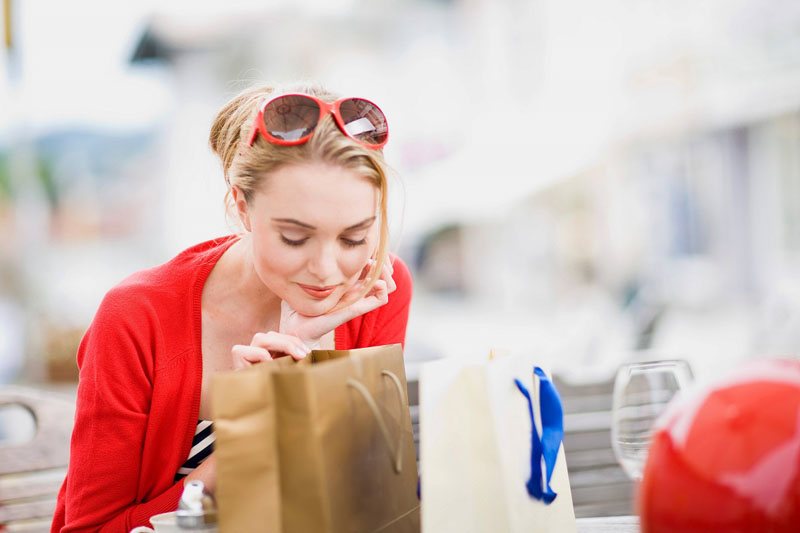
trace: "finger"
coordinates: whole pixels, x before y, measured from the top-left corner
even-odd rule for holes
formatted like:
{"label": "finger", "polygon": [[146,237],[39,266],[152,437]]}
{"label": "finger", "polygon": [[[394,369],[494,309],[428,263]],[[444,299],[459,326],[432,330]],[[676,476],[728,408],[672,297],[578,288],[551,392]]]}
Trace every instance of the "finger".
{"label": "finger", "polygon": [[304,344],[302,340],[295,335],[273,331],[256,333],[251,342],[251,346],[257,346],[272,350],[279,350],[288,351],[286,349],[297,348],[305,352],[309,351],[308,347]]}
{"label": "finger", "polygon": [[390,264],[387,260],[384,264],[382,270],[381,277],[380,279],[384,280],[387,284],[387,289],[389,293],[394,292],[397,287],[395,282],[392,276],[393,272],[391,268]]}
{"label": "finger", "polygon": [[[346,302],[346,305],[350,307],[364,299],[372,297],[382,292],[388,292],[388,287],[389,283],[382,277],[375,281],[366,293],[363,292],[366,286],[365,282],[359,282],[341,298],[341,302]],[[353,317],[357,316],[363,313],[356,313]],[[342,309],[347,309],[344,306]]]}
{"label": "finger", "polygon": [[243,345],[235,345],[232,349],[233,368],[237,370],[248,367],[261,362],[272,360],[272,356],[268,350],[258,347]]}
{"label": "finger", "polygon": [[351,319],[371,311],[387,303],[388,301],[388,294],[387,285],[385,280],[377,280],[367,295],[337,312],[332,315],[337,321],[345,322]]}
{"label": "finger", "polygon": [[373,259],[369,259],[367,263],[362,270],[360,275],[358,279],[363,280],[367,278],[370,272],[374,266],[375,265],[375,261]]}
{"label": "finger", "polygon": [[375,298],[377,301],[375,308],[388,302],[389,289],[388,284],[385,280],[378,280],[373,287],[369,297]]}
{"label": "finger", "polygon": [[339,300],[339,304],[343,303],[347,304],[351,303],[361,296],[366,286],[366,280],[360,279],[362,280],[358,280],[343,293]]}
{"label": "finger", "polygon": [[[365,278],[359,278],[359,280],[344,293],[340,299],[340,302],[345,302],[347,306],[356,302],[361,295],[366,285]],[[377,279],[385,281],[388,288],[388,292],[390,293],[396,290],[396,284],[392,276],[392,269],[387,260],[382,265],[380,275]],[[374,286],[363,296],[369,296],[375,292]],[[371,259],[369,264],[375,265],[375,261]]]}
{"label": "finger", "polygon": [[297,336],[270,331],[265,333],[257,333],[251,342],[251,346],[255,346],[266,349],[273,353],[278,352],[282,352],[287,354],[298,360],[305,358],[308,353],[312,350]]}
{"label": "finger", "polygon": [[384,292],[388,295],[390,291],[390,282],[383,278],[376,281],[365,296],[365,297],[369,297],[374,296],[382,292]]}
{"label": "finger", "polygon": [[346,321],[356,317],[370,312],[384,305],[388,302],[388,298],[384,290],[383,294],[378,294],[362,299],[349,307],[349,316],[346,317]]}

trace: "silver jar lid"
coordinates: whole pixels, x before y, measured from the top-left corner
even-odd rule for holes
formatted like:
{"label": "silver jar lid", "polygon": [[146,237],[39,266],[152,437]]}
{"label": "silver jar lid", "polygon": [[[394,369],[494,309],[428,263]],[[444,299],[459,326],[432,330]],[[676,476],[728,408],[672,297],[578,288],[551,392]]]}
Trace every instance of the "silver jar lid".
{"label": "silver jar lid", "polygon": [[185,484],[176,514],[178,528],[190,530],[198,530],[211,529],[215,527],[217,523],[217,511],[215,502],[213,498],[206,490],[202,481],[196,480]]}

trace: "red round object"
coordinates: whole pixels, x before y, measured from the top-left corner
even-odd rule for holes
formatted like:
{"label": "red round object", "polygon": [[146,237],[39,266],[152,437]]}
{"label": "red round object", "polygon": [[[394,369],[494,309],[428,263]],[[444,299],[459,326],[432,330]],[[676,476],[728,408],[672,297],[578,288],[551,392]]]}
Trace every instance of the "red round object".
{"label": "red round object", "polygon": [[638,492],[638,505],[642,528],[644,533],[767,532],[779,533],[800,531],[800,360],[759,360],[745,365],[727,379],[672,405],[658,421]]}

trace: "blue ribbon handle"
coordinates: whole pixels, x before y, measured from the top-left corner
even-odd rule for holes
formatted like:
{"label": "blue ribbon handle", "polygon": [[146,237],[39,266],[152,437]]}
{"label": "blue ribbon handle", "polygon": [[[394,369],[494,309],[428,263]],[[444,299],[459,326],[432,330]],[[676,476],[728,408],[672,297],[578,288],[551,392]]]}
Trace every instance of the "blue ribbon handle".
{"label": "blue ribbon handle", "polygon": [[[514,380],[515,384],[528,401],[529,413],[531,421],[531,475],[526,485],[529,495],[548,504],[555,500],[557,495],[550,486],[550,482],[555,466],[558,453],[563,437],[563,411],[560,398],[556,387],[540,367],[534,367],[534,374],[539,378],[540,386],[539,402],[542,425],[542,437],[539,437],[534,420],[533,405],[530,393],[523,383],[519,379]],[[541,467],[542,457],[545,464],[545,478],[543,479]]]}

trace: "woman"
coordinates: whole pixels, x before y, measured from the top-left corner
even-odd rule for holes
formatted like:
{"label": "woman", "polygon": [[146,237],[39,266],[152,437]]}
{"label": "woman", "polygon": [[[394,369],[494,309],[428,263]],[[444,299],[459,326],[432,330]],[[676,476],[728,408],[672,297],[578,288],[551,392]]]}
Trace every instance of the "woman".
{"label": "woman", "polygon": [[230,202],[245,232],[193,246],[163,265],[134,274],[112,289],[105,297],[79,348],[80,379],[69,470],[59,495],[52,531],[127,531],[148,522],[149,516],[176,509],[185,480],[200,479],[213,492],[217,476],[211,446],[210,378],[217,372],[241,368],[285,355],[301,360],[314,348],[345,349],[404,342],[412,282],[405,264],[387,254],[386,167],[381,151],[388,134],[385,117],[378,107],[365,99],[338,99],[317,87],[288,92],[262,86],[242,93],[222,108],[212,127],[209,143],[222,162]]}

